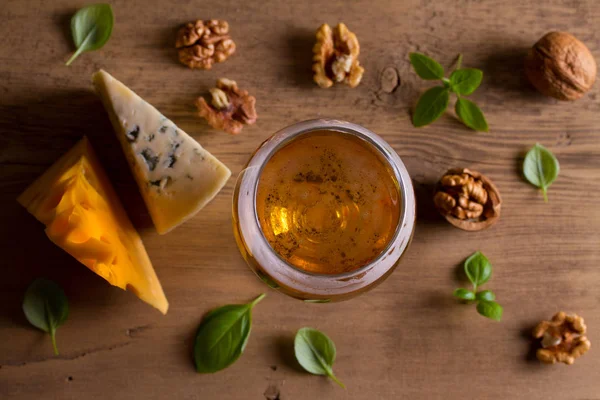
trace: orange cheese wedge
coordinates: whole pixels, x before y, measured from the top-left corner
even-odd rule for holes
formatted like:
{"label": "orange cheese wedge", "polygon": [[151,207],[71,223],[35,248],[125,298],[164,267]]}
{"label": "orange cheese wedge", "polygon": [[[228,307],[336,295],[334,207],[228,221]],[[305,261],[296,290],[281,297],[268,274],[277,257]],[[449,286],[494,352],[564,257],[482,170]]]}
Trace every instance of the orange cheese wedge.
{"label": "orange cheese wedge", "polygon": [[80,141],[22,193],[17,200],[37,219],[46,225],[46,233],[49,239],[90,269],[113,285],[133,292],[141,299],[166,314],[168,307],[168,303],[141,239],[129,219],[88,141],[85,137]]}

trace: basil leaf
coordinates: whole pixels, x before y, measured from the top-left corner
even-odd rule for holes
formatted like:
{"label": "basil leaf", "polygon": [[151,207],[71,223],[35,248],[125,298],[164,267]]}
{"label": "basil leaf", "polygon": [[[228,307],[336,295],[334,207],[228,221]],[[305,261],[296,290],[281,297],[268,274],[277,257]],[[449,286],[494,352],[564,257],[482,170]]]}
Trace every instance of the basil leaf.
{"label": "basil leaf", "polygon": [[469,301],[474,300],[476,296],[474,292],[463,288],[457,288],[453,293],[454,296],[462,300]]}
{"label": "basil leaf", "polygon": [[114,23],[114,15],[110,4],[95,4],[81,8],[75,13],[71,20],[71,31],[76,51],[66,63],[68,67],[78,56],[84,52],[100,49],[109,39],[111,35]]}
{"label": "basil leaf", "polygon": [[34,326],[41,330],[50,334],[55,355],[59,355],[56,343],[56,329],[66,321],[68,316],[69,311],[68,300],[62,288],[52,281],[42,278],[38,278],[28,288],[25,293],[22,307],[27,320]]}
{"label": "basil leaf", "polygon": [[485,283],[490,279],[492,271],[492,266],[488,259],[479,251],[477,251],[468,258],[467,259],[464,264],[464,270],[467,276],[474,286],[479,286]]}
{"label": "basil leaf", "polygon": [[503,313],[503,308],[497,303],[493,301],[480,301],[477,305],[477,312],[481,315],[494,320],[500,321]]}
{"label": "basil leaf", "polygon": [[326,375],[342,387],[345,388],[345,385],[334,376],[332,368],[336,355],[336,349],[332,340],[323,333],[313,328],[305,327],[299,330],[296,334],[294,344],[295,356],[302,367],[307,371],[313,374],[320,375]]}
{"label": "basil leaf", "polygon": [[478,88],[482,81],[483,73],[481,70],[472,68],[465,68],[453,71],[450,77],[450,83],[452,91],[460,95],[470,95]]}
{"label": "basil leaf", "polygon": [[464,98],[459,97],[456,102],[455,111],[458,116],[465,125],[474,130],[488,132],[489,128],[486,120],[482,112],[476,104]]}
{"label": "basil leaf", "polygon": [[208,313],[204,318],[197,331],[194,350],[194,357],[197,373],[213,373],[221,370],[233,364],[243,353],[251,331],[251,313],[254,306],[267,295],[262,294],[250,303],[241,305],[227,305],[216,309]]}
{"label": "basil leaf", "polygon": [[495,299],[495,295],[492,291],[488,290],[484,290],[479,292],[476,294],[476,299],[480,301],[494,301]]}
{"label": "basil leaf", "polygon": [[431,58],[424,55],[420,53],[410,53],[409,56],[410,61],[415,71],[421,79],[430,80],[438,80],[444,78],[444,69],[441,64]]}
{"label": "basil leaf", "polygon": [[548,187],[555,181],[559,173],[560,168],[559,163],[555,156],[548,150],[540,144],[536,144],[526,155],[524,160],[523,167],[524,176],[531,184],[541,189],[543,194],[544,200],[548,202],[547,191]]}
{"label": "basil leaf", "polygon": [[415,127],[419,127],[427,125],[435,121],[442,115],[447,108],[449,101],[449,89],[441,86],[434,87],[426,91],[420,98],[417,104],[413,118],[413,124]]}

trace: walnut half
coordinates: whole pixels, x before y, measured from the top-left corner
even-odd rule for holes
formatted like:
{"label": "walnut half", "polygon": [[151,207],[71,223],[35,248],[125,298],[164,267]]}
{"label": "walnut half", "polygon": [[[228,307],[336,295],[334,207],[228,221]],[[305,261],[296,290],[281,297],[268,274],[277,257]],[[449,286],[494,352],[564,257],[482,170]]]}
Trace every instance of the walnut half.
{"label": "walnut half", "polygon": [[538,359],[544,363],[553,364],[560,362],[570,365],[574,363],[575,359],[587,352],[591,346],[591,342],[585,337],[586,327],[583,318],[577,315],[568,315],[564,312],[558,312],[553,317],[551,321],[541,321],[535,328],[533,332],[533,338],[540,339],[542,348],[538,349],[536,354]]}
{"label": "walnut half", "polygon": [[358,59],[360,48],[358,40],[355,34],[348,30],[345,24],[340,23],[332,30],[328,24],[324,24],[317,30],[316,37],[317,41],[313,49],[313,64],[314,80],[321,88],[329,88],[336,82],[344,82],[354,89],[360,82],[364,72],[364,68],[360,66]]}
{"label": "walnut half", "polygon": [[256,99],[246,91],[239,89],[236,82],[232,80],[224,78],[217,79],[216,88],[210,89],[211,99],[211,105],[203,97],[199,97],[195,103],[199,111],[199,115],[207,120],[212,127],[223,130],[234,135],[241,133],[244,124],[248,125],[256,123],[257,115],[255,107]]}
{"label": "walnut half", "polygon": [[434,196],[434,203],[439,212],[453,225],[461,229],[469,231],[476,231],[484,229],[495,223],[500,216],[501,204],[500,194],[493,182],[477,171],[466,169],[451,169],[441,178],[436,188],[436,192]]}
{"label": "walnut half", "polygon": [[175,47],[179,50],[179,60],[185,65],[193,69],[211,69],[215,62],[219,63],[224,61],[235,52],[236,48],[235,44],[229,36],[229,26],[226,21],[213,19],[205,21],[199,20],[189,23],[180,28],[177,35]]}

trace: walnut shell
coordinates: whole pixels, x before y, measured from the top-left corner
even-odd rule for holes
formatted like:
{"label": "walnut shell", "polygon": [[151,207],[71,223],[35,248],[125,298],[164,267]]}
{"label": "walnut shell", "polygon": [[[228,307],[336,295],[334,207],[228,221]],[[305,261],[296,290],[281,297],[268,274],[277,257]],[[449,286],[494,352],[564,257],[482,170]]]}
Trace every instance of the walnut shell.
{"label": "walnut shell", "polygon": [[530,50],[525,61],[525,71],[528,78],[535,88],[543,94],[561,100],[575,100],[583,96],[591,87],[595,81],[597,69],[595,59],[587,47],[580,41],[569,33],[561,32],[550,32],[540,39]]}
{"label": "walnut shell", "polygon": [[[478,172],[464,168],[455,168],[447,171],[442,178],[436,187],[434,201],[438,210],[450,224],[460,229],[468,231],[477,231],[485,229],[493,225],[500,218],[501,205],[502,201],[498,189],[492,181],[482,174]],[[448,194],[456,195],[456,188],[450,191],[442,185],[443,177],[466,174],[475,180],[481,182],[479,189],[483,188],[486,193],[478,193],[478,190],[473,191],[472,187],[468,189],[470,199],[469,203],[479,206],[483,209],[475,213],[476,217],[472,218],[468,212],[460,218],[455,215],[450,208],[438,202],[443,197],[449,197]],[[453,208],[456,203],[452,204]]]}

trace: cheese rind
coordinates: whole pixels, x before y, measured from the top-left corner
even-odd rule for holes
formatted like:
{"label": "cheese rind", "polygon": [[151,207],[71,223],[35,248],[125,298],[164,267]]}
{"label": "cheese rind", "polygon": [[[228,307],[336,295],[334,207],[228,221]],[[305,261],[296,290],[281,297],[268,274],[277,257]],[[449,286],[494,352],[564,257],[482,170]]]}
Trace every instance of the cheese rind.
{"label": "cheese rind", "polygon": [[230,170],[191,137],[126,86],[105,71],[101,70],[93,75],[93,83],[108,113],[153,222],[158,233],[163,234],[168,232],[195,215],[201,209],[216,196],[231,175]]}
{"label": "cheese rind", "polygon": [[24,191],[17,200],[37,219],[46,225],[46,233],[49,239],[83,264],[115,286],[132,291],[141,299],[165,314],[168,309],[168,303],[141,239],[128,217],[85,136],[81,141],[62,157]]}

